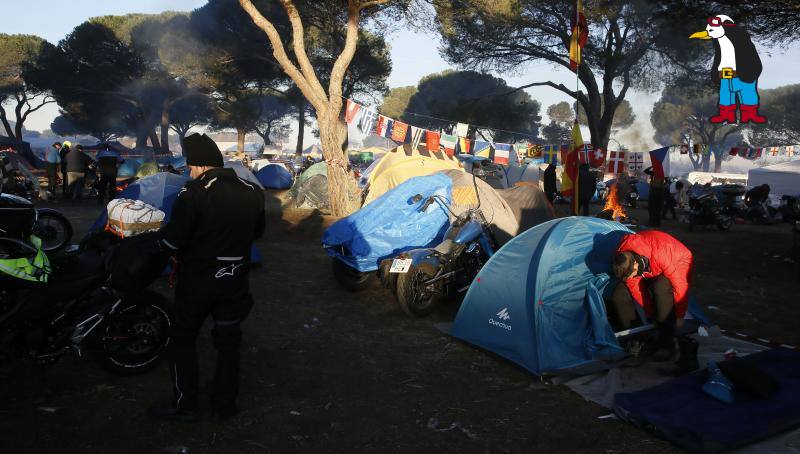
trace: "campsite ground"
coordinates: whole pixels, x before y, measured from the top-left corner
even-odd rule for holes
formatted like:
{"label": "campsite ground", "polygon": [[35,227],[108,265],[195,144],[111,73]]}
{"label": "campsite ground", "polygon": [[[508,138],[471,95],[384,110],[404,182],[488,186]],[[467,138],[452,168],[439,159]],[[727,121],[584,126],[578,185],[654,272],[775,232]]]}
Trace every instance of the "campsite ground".
{"label": "campsite ground", "polygon": [[[252,273],[252,288],[258,302],[247,324],[243,357],[242,414],[224,425],[205,420],[193,425],[160,423],[145,417],[146,405],[169,398],[169,374],[163,366],[143,376],[122,378],[108,375],[90,360],[70,357],[55,365],[44,368],[21,362],[0,367],[0,427],[4,428],[0,452],[105,452],[124,453],[177,452],[176,447],[187,446],[192,453],[379,452],[671,452],[676,448],[626,424],[598,417],[610,412],[583,399],[564,387],[546,384],[510,364],[440,333],[435,324],[452,320],[457,308],[453,305],[426,319],[410,320],[395,305],[390,295],[378,286],[354,295],[339,288],[331,276],[328,260],[319,244],[322,229],[333,220],[309,211],[282,210],[278,193],[267,196],[271,219],[268,235],[258,243],[266,264]],[[700,302],[722,327],[788,343],[800,343],[798,323],[800,281],[794,264],[784,262],[792,242],[788,226],[734,226],[730,232],[686,232],[685,226],[668,220],[664,228],[685,242],[696,252],[698,272],[696,286]],[[93,204],[62,203],[55,205],[69,216],[79,232],[84,232],[101,209]],[[199,341],[204,390],[214,356],[207,330]],[[155,288],[168,294],[168,285],[159,281]],[[646,217],[644,209],[634,214]]]}

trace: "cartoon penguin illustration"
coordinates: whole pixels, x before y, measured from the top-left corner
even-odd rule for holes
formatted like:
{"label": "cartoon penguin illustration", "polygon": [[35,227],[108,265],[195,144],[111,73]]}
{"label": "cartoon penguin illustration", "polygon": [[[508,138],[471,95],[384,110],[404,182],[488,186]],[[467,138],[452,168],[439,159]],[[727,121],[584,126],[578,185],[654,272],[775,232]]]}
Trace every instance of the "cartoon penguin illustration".
{"label": "cartoon penguin illustration", "polygon": [[718,15],[708,19],[706,30],[692,34],[689,38],[708,40],[713,40],[715,51],[714,61],[711,70],[712,80],[719,85],[719,114],[710,118],[711,123],[736,123],[736,110],[738,101],[741,122],[765,123],[768,119],[758,114],[759,100],[757,89],[757,82],[762,70],[762,64],[759,55],[746,30],[735,23],[728,15]]}

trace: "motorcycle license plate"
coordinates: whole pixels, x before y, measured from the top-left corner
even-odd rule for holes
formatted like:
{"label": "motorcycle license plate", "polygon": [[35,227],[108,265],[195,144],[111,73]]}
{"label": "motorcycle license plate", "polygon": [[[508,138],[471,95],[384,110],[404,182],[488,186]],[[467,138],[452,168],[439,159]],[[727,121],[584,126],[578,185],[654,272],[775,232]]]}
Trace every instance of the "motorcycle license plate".
{"label": "motorcycle license plate", "polygon": [[390,269],[390,273],[395,273],[404,274],[408,272],[412,263],[412,259],[394,259]]}

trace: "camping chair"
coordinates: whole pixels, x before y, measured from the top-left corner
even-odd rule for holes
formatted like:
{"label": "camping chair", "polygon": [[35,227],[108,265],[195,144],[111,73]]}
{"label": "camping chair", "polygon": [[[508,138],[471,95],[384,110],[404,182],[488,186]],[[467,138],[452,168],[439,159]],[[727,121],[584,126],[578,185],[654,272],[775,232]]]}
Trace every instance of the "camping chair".
{"label": "camping chair", "polygon": [[634,303],[635,309],[641,323],[641,325],[621,331],[615,332],[615,336],[618,340],[630,337],[645,332],[655,329],[655,325],[648,320],[645,313],[643,308],[638,304]]}

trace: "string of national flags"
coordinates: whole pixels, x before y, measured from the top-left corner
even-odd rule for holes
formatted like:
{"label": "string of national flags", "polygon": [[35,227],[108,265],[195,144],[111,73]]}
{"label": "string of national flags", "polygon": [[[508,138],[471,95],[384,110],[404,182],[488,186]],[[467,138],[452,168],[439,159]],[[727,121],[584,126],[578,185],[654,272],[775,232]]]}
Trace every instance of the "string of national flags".
{"label": "string of national flags", "polygon": [[411,150],[417,150],[421,144],[425,143],[424,151],[429,153],[444,154],[451,158],[457,154],[467,154],[489,158],[498,164],[507,164],[511,161],[518,162],[520,155],[526,155],[531,145],[527,143],[497,143],[484,140],[473,140],[466,137],[470,125],[465,123],[456,123],[455,134],[447,134],[414,126],[380,114],[375,110],[347,98],[346,102],[345,119],[348,125],[355,124],[362,133],[366,135],[373,134],[390,139],[400,144],[411,144]]}
{"label": "string of national flags", "polygon": [[[456,122],[454,134],[448,134],[414,126],[380,114],[374,109],[346,99],[345,121],[350,125],[355,124],[364,135],[373,134],[390,139],[400,144],[411,144],[411,150],[417,150],[421,144],[425,145],[422,150],[430,153],[443,154],[451,158],[457,154],[467,154],[489,158],[498,164],[507,164],[511,161],[518,162],[519,157],[540,158],[546,163],[557,165],[566,163],[570,151],[577,151],[577,164],[586,164],[594,168],[600,168],[605,164],[607,173],[617,174],[642,171],[644,167],[644,152],[635,152],[623,150],[608,150],[586,143],[575,148],[572,144],[543,145],[524,142],[512,144],[491,142],[484,140],[474,140],[467,138],[469,124]],[[767,156],[795,156],[795,145],[776,147],[732,147],[728,154],[752,160]],[[680,146],[680,154],[688,154],[691,149],[694,154],[710,154],[710,146],[703,144],[695,144],[691,147],[685,143]],[[659,163],[663,163],[670,147],[664,147],[649,152],[652,164],[655,154]]]}
{"label": "string of national flags", "polygon": [[[788,145],[784,146],[760,147],[731,147],[728,152],[730,156],[738,156],[746,159],[753,160],[759,159],[763,157],[770,156],[776,157],[780,156],[793,157],[796,153],[796,147],[793,145]],[[708,155],[711,153],[710,146],[706,144],[695,144],[690,148],[694,154]],[[688,154],[690,149],[689,144],[682,144],[680,147],[680,154]]]}

